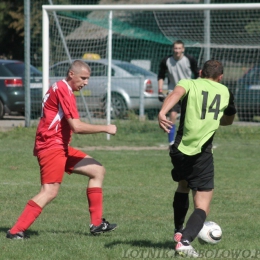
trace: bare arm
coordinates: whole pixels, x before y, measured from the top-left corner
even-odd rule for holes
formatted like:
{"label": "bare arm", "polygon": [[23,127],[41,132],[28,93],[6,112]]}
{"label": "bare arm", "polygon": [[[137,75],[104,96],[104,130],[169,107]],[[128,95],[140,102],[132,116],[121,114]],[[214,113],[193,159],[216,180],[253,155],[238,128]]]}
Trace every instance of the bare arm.
{"label": "bare arm", "polygon": [[78,119],[73,119],[71,118],[67,120],[73,132],[77,134],[90,134],[103,133],[107,133],[115,136],[117,129],[115,125],[96,125],[88,124],[83,122]]}
{"label": "bare arm", "polygon": [[171,108],[178,103],[181,98],[186,92],[186,91],[183,87],[179,86],[176,86],[172,92],[168,95],[164,101],[164,102],[158,116],[158,119],[160,127],[166,132],[169,132],[172,125],[172,122],[166,119],[166,115]]}

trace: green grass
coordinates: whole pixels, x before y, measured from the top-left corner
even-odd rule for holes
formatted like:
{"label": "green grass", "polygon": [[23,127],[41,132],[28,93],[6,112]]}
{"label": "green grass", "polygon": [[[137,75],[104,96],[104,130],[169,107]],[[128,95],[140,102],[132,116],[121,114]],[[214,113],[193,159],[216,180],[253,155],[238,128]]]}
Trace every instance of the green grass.
{"label": "green grass", "polygon": [[[104,215],[110,222],[116,222],[119,226],[116,231],[96,237],[89,236],[89,217],[85,189],[88,181],[86,177],[75,175],[70,176],[65,175],[58,197],[44,209],[41,215],[29,229],[30,239],[23,241],[13,241],[5,238],[6,231],[13,225],[28,200],[39,191],[39,170],[36,158],[32,156],[35,132],[35,128],[16,128],[9,132],[0,132],[0,150],[1,154],[0,163],[1,180],[0,187],[0,259],[30,259],[34,260],[49,259],[57,260],[62,259],[91,259],[156,258],[164,259],[173,258],[173,244],[172,239],[173,231],[172,200],[176,186],[170,175],[171,166],[167,148],[167,137],[158,126],[157,122],[148,122],[126,121],[117,123],[119,132],[108,141],[104,134],[86,136],[82,135],[73,136],[72,145],[80,147],[99,146],[150,146],[151,150],[126,150],[116,151],[96,150],[88,153],[105,165],[107,172],[104,184]],[[259,126],[246,127],[242,126],[220,127],[216,135],[214,143],[217,147],[214,151],[215,165],[215,190],[210,213],[208,219],[217,222],[223,230],[223,240],[215,246],[209,245],[200,245],[196,239],[193,244],[198,251],[207,250],[227,250],[217,255],[223,259],[228,250],[255,250],[259,247],[258,232],[260,225],[258,218],[260,211],[258,199],[260,195],[259,182],[259,153],[260,135]],[[165,144],[165,150],[152,150],[153,146],[160,147]]]}

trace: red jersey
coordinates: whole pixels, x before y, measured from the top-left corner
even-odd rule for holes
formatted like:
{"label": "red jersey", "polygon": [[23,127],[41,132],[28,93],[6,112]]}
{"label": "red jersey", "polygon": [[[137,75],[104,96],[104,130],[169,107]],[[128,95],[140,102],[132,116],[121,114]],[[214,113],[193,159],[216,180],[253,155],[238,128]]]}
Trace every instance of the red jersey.
{"label": "red jersey", "polygon": [[76,99],[72,90],[72,89],[64,79],[53,84],[51,88],[48,90],[43,99],[42,106],[42,113],[40,121],[37,129],[34,150],[34,155],[37,156],[40,152],[52,149],[56,149],[59,148],[63,149],[67,149],[71,138],[72,131],[68,123],[67,119],[71,118],[78,119],[79,116],[76,104]]}

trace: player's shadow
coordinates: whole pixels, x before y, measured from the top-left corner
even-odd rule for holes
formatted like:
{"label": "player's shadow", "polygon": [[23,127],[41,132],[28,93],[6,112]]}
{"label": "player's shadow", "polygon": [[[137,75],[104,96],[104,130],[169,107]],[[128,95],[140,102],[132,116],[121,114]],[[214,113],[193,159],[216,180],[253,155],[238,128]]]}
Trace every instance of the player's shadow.
{"label": "player's shadow", "polygon": [[[25,232],[26,236],[30,237],[31,236],[39,236],[39,235],[38,231],[32,231],[28,230]],[[7,231],[11,228],[4,227],[0,227],[0,231],[1,233],[5,233],[6,236]]]}
{"label": "player's shadow", "polygon": [[2,227],[0,227],[0,232],[2,232],[6,233],[10,228]]}
{"label": "player's shadow", "polygon": [[[59,230],[53,229],[41,231],[33,231],[29,229],[25,231],[26,236],[29,237],[38,236],[42,234],[40,233],[60,234],[58,233],[65,234],[72,234],[74,233],[78,235],[82,235],[92,237],[99,237],[99,235],[93,236],[91,233],[87,232],[76,232],[73,230]],[[10,228],[4,227],[0,227],[0,233],[5,233],[5,235]],[[110,236],[113,234],[109,233],[104,235],[108,236]]]}
{"label": "player's shadow", "polygon": [[82,236],[97,237],[99,236],[93,236],[90,232],[78,231],[75,232],[75,230],[62,230],[52,229],[48,229],[50,230],[46,230],[44,231],[52,234],[76,234]]}
{"label": "player's shadow", "polygon": [[129,241],[125,241],[119,240],[121,241],[114,241],[110,243],[106,243],[104,247],[111,248],[120,244],[127,244],[134,247],[156,248],[161,249],[170,249],[170,250],[174,249],[174,243],[171,241],[159,242],[155,242],[148,240],[139,240]]}

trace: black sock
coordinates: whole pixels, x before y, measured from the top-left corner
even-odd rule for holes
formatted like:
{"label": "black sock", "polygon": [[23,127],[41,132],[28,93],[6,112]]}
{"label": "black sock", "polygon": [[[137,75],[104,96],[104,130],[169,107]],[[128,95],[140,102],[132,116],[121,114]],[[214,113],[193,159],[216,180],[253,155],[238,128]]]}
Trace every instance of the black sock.
{"label": "black sock", "polygon": [[182,237],[181,241],[183,241],[187,240],[190,242],[192,242],[196,237],[200,231],[206,219],[206,213],[204,210],[200,209],[195,209],[189,218],[186,224],[186,226],[182,233]]}
{"label": "black sock", "polygon": [[175,229],[177,230],[181,230],[183,227],[184,222],[187,212],[189,208],[189,195],[190,194],[186,193],[175,192],[173,203],[174,219]]}

